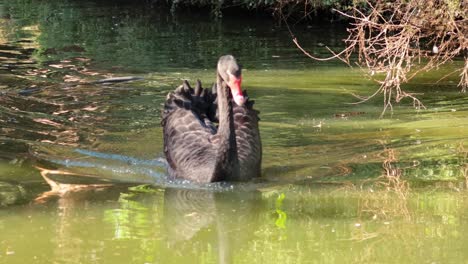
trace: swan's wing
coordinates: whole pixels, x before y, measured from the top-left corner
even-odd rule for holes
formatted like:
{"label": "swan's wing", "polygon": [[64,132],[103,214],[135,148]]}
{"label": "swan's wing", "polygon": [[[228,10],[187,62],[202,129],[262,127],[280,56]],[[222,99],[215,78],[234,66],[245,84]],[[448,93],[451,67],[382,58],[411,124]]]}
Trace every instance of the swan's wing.
{"label": "swan's wing", "polygon": [[216,98],[216,94],[213,94],[209,89],[203,89],[199,79],[194,90],[188,82],[184,79],[183,85],[179,86],[175,91],[168,94],[164,105],[164,109],[161,122],[164,127],[167,122],[168,117],[176,111],[183,110],[194,113],[193,118],[202,122],[202,125],[215,134],[216,131],[216,126],[212,123],[216,121],[216,113],[217,107],[215,103]]}
{"label": "swan's wing", "polygon": [[164,151],[170,167],[169,172],[172,177],[191,179],[197,181],[206,174],[206,177],[210,177],[208,170],[214,162],[214,148],[211,141],[217,129],[208,117],[208,112],[213,102],[214,98],[212,94],[207,90],[202,88],[199,81],[195,89],[191,88],[188,82],[184,81],[184,84],[176,89],[175,91],[168,94],[164,107],[162,122],[164,138]]}
{"label": "swan's wing", "polygon": [[[262,148],[258,123],[259,121],[259,112],[253,108],[254,102],[253,100],[248,100],[243,106],[239,106],[234,103],[233,104],[234,121],[238,154],[240,169],[241,167],[241,178],[245,180],[260,176],[262,153]],[[244,91],[246,97],[246,91]]]}

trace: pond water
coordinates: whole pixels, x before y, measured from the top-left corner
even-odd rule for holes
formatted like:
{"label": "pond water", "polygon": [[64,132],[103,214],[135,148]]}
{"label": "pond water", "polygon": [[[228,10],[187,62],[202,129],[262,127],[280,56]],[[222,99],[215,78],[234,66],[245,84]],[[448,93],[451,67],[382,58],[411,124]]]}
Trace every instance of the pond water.
{"label": "pond water", "polygon": [[[427,108],[416,110],[410,101],[404,101],[382,117],[382,97],[377,97],[363,104],[351,104],[358,100],[352,94],[371,95],[377,84],[365,78],[359,69],[350,68],[337,61],[313,62],[294,47],[287,29],[266,18],[234,18],[227,16],[221,21],[212,21],[208,14],[180,13],[173,15],[147,3],[132,4],[124,1],[72,1],[0,0],[0,263],[395,263],[459,263],[467,259],[465,232],[468,228],[468,197],[466,190],[468,141],[468,97],[457,88],[456,74],[433,85],[436,81],[462,64],[458,62],[418,77],[407,87],[418,95]],[[261,179],[252,182],[200,185],[166,180],[160,121],[160,110],[166,94],[186,79],[192,82],[199,78],[206,85],[213,83],[216,59],[227,52],[236,55],[244,67],[244,85],[261,113],[260,129],[264,148]],[[293,30],[305,48],[316,55],[327,56],[326,46],[339,51],[346,30],[340,25],[295,25]],[[64,183],[90,187],[62,194],[52,191],[42,176]],[[136,76],[144,79],[118,83],[98,82],[106,77]]]}

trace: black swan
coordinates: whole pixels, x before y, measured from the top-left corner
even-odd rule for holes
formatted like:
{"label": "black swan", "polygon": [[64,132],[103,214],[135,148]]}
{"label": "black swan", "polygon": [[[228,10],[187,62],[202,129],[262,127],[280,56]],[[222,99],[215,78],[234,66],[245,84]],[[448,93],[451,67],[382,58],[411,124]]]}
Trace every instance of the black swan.
{"label": "black swan", "polygon": [[260,175],[262,152],[260,136],[258,126],[258,111],[253,109],[254,102],[248,99],[245,92],[241,90],[241,69],[232,55],[221,56],[217,65],[217,80],[211,91],[202,88],[199,80],[194,90],[186,81],[173,92],[169,93],[165,102],[162,121],[164,140],[164,150],[168,164],[168,173],[171,178],[185,179],[202,183],[221,181],[237,181],[248,180]]}

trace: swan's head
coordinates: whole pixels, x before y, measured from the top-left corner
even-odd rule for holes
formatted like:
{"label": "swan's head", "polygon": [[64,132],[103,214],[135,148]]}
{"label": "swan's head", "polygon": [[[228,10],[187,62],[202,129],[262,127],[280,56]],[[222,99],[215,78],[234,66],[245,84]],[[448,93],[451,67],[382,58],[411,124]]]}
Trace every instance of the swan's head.
{"label": "swan's head", "polygon": [[244,105],[247,99],[243,94],[241,87],[242,78],[241,73],[241,67],[237,63],[236,59],[231,55],[227,55],[220,57],[217,67],[218,73],[220,76],[226,83],[230,89],[235,103],[240,106]]}

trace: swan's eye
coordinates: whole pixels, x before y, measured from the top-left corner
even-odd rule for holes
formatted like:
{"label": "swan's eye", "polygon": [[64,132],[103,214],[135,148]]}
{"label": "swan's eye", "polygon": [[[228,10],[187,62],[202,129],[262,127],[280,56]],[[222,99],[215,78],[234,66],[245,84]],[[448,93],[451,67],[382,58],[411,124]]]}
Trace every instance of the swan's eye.
{"label": "swan's eye", "polygon": [[227,71],[227,74],[231,77],[235,77],[236,79],[240,77],[241,75],[241,70],[239,69],[231,69]]}

